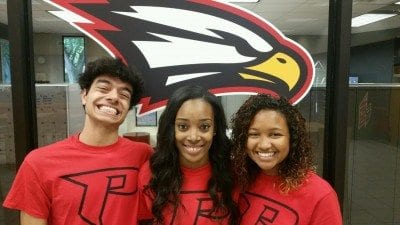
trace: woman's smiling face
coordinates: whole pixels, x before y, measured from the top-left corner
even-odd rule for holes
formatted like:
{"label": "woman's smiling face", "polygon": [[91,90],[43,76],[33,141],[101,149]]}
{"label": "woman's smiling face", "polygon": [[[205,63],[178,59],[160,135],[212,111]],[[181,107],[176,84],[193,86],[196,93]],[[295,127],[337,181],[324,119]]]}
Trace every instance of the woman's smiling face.
{"label": "woman's smiling face", "polygon": [[285,117],[280,112],[273,110],[260,110],[254,117],[249,128],[246,149],[248,155],[260,168],[266,175],[278,175],[279,164],[287,157],[290,147],[290,134]]}
{"label": "woman's smiling face", "polygon": [[179,152],[180,164],[185,167],[192,168],[198,168],[208,163],[209,159],[209,150],[212,144],[215,127],[214,115],[212,106],[207,102],[200,98],[185,101],[180,108],[177,113],[175,121],[175,142]]}

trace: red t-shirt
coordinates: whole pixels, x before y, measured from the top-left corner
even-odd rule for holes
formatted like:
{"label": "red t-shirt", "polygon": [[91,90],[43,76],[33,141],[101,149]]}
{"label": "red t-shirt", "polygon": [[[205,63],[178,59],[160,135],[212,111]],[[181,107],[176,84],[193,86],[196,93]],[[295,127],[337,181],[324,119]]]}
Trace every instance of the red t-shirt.
{"label": "red t-shirt", "polygon": [[256,180],[246,192],[241,194],[239,198],[239,205],[242,215],[242,219],[240,224],[245,225],[263,224],[274,225],[342,225],[342,220],[340,208],[336,193],[326,181],[313,173],[309,173],[306,181],[298,189],[287,194],[283,194],[279,192],[279,178],[274,176],[270,176],[260,173]]}
{"label": "red t-shirt", "polygon": [[[209,195],[207,189],[207,183],[211,176],[211,168],[210,163],[200,168],[192,169],[181,167],[181,169],[183,176],[183,182],[180,196],[180,205],[174,214],[173,206],[169,205],[163,210],[164,224],[185,225],[224,225],[228,224],[228,215],[215,215],[218,217],[223,219],[218,220],[211,218],[208,214],[212,207],[212,200]],[[153,194],[147,189],[143,191],[143,187],[149,182],[151,175],[151,171],[149,167],[149,163],[146,163],[140,171],[139,178],[139,189],[141,193],[141,196],[144,200],[145,204],[141,214],[141,219],[152,219],[151,209],[153,198]]]}
{"label": "red t-shirt", "polygon": [[35,150],[27,155],[17,174],[11,189],[3,203],[4,207],[21,210],[35,217],[46,219],[49,225],[86,225],[91,224],[114,225],[137,225],[137,216],[139,196],[137,190],[138,170],[149,157],[152,151],[151,147],[145,143],[133,142],[120,136],[116,143],[105,147],[93,147],[80,142],[77,134],[64,140]]}

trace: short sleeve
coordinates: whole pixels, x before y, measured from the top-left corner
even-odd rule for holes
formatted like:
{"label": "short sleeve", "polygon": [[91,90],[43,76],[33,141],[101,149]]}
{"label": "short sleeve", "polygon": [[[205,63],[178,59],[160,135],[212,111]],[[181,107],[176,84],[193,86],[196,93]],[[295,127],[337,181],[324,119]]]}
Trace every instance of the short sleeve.
{"label": "short sleeve", "polygon": [[310,225],[319,225],[323,224],[326,225],[342,225],[343,223],[340,207],[336,193],[332,190],[318,202],[315,208],[310,221]]}
{"label": "short sleeve", "polygon": [[50,204],[50,200],[45,191],[41,181],[37,174],[38,174],[26,159],[25,159],[18,171],[11,188],[3,204],[4,207],[23,211],[30,215],[43,219],[47,219],[49,214]]}
{"label": "short sleeve", "polygon": [[153,199],[149,189],[146,188],[149,182],[151,175],[150,169],[149,166],[149,162],[146,162],[142,167],[140,170],[139,175],[138,183],[139,197],[139,206],[138,219],[141,220],[148,220],[153,218],[152,211],[151,213],[152,203]]}

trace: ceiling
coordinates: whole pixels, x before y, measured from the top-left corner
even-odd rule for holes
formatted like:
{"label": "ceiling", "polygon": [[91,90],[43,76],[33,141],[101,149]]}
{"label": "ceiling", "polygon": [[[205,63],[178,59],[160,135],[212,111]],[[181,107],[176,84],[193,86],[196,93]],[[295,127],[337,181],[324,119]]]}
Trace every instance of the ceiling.
{"label": "ceiling", "polygon": [[[286,35],[327,35],[328,31],[328,14],[329,0],[261,0],[257,3],[233,3],[243,7],[261,16],[273,24]],[[65,22],[64,22],[46,11],[58,9],[41,0],[32,0],[33,22],[33,28],[35,33],[53,33],[74,34],[80,32]],[[400,14],[400,5],[394,5],[398,0],[353,0],[353,17],[370,12],[386,12],[391,13],[395,12]],[[356,33],[397,28],[400,28],[400,15],[393,17],[385,20],[361,27],[352,29],[352,33]],[[7,0],[0,0],[0,22],[7,25]]]}

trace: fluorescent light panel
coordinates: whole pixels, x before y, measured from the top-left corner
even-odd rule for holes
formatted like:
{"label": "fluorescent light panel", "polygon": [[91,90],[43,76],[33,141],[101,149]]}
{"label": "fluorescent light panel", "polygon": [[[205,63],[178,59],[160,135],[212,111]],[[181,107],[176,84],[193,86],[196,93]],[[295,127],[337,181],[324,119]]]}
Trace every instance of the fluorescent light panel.
{"label": "fluorescent light panel", "polygon": [[394,3],[400,5],[400,1],[398,2]]}
{"label": "fluorescent light panel", "polygon": [[358,27],[362,26],[379,21],[385,19],[398,15],[396,14],[364,14],[357,17],[353,18],[352,19],[352,27]]}

